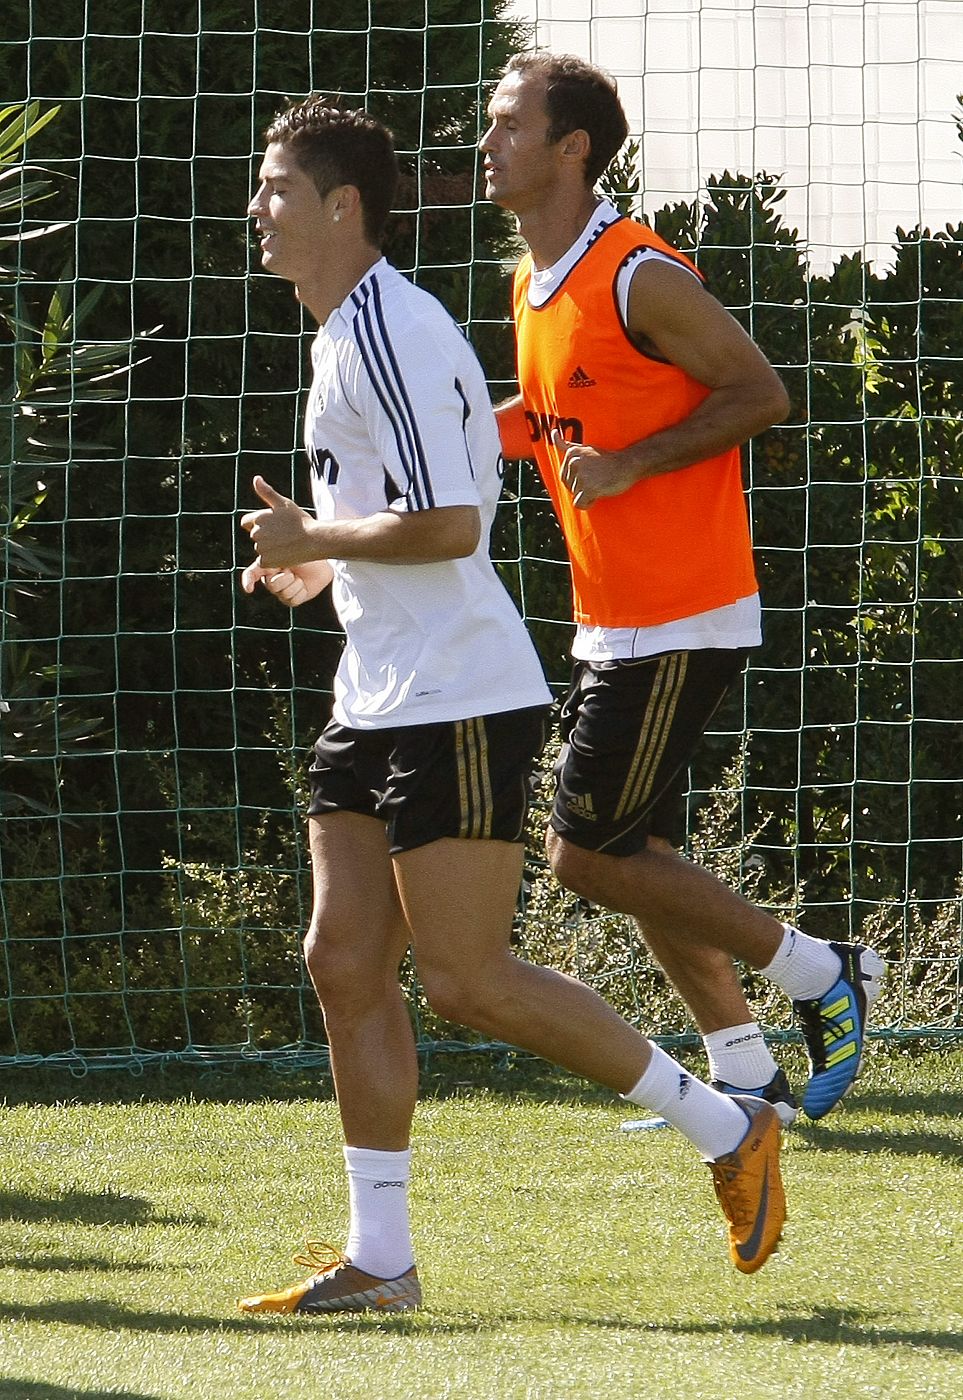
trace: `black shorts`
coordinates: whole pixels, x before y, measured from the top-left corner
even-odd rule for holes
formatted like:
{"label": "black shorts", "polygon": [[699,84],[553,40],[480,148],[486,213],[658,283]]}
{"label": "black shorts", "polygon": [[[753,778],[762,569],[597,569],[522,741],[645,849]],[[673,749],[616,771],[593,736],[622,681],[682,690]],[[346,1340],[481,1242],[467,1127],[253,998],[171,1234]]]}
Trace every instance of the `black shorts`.
{"label": "black shorts", "polygon": [[309,770],[310,794],[309,817],[342,810],[373,816],[385,822],[393,855],[446,837],[517,842],[523,839],[533,767],[545,743],[549,707],[540,706],[462,720],[373,730],[348,729],[331,720],[317,740]]}
{"label": "black shorts", "polygon": [[561,749],[556,767],[557,790],[551,817],[551,827],[573,845],[618,856],[632,855],[643,849],[650,834],[680,846],[684,840],[684,788],[689,761],[706,726],[748,658],[747,650],[708,649],[599,663],[576,662],[572,687],[561,708]]}

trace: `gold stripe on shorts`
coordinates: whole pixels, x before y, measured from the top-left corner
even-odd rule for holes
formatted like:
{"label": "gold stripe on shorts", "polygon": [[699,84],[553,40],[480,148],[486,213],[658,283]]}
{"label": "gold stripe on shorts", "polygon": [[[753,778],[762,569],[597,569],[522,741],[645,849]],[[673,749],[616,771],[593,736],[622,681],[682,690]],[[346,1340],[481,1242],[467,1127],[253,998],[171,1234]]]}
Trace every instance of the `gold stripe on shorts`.
{"label": "gold stripe on shorts", "polygon": [[616,820],[644,805],[651,793],[656,773],[662,758],[685,681],[688,658],[686,652],[661,657],[646,710],[637,747],[615,813]]}
{"label": "gold stripe on shorts", "polygon": [[488,757],[488,740],[484,717],[455,722],[457,780],[458,784],[460,816],[459,837],[475,839],[489,839],[492,833],[493,807]]}

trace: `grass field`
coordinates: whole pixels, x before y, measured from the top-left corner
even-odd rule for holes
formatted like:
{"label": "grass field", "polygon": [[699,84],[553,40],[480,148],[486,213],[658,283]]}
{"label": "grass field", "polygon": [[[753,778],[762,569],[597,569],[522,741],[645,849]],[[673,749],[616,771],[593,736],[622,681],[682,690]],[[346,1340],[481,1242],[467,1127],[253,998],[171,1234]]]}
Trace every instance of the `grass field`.
{"label": "grass field", "polygon": [[624,1400],[786,1400],[790,1397],[957,1397],[963,1394],[963,1050],[910,1054],[871,1046],[856,1095],[821,1125],[802,1125],[787,1134],[784,1170],[791,1214],[783,1247],[759,1275],[746,1279],[730,1267],[708,1173],[688,1144],[670,1132],[622,1134],[626,1107],[530,1062],[448,1059],[429,1064],[418,1118],[412,1204],[426,1307],[419,1315],[335,1320],[243,1317],[234,1310],[237,1295],[294,1280],[290,1254],[306,1236],[343,1243],[346,1215],[336,1111],[327,1085],[253,1070],[216,1078],[92,1076],[82,1081],[9,1071],[0,1086],[0,1400],[222,1400],[299,1400],[303,1397],[371,1397],[376,1400]]}

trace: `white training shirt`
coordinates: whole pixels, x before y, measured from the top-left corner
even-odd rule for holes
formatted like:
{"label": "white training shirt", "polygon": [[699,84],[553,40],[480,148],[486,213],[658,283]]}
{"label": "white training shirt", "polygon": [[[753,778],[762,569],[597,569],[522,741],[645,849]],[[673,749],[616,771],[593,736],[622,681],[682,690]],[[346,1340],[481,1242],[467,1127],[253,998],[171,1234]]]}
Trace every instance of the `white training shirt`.
{"label": "white training shirt", "polygon": [[[641,657],[682,650],[745,648],[757,646],[761,643],[761,607],[757,592],[728,605],[656,626],[611,628],[578,624],[571,650],[575,659],[593,662]],[[533,271],[528,294],[529,303],[536,308],[548,301],[577,262],[587,251],[603,229],[621,217],[614,205],[603,198],[596,207],[580,236],[551,268]],[[657,249],[642,249],[621,271],[616,283],[616,297],[623,326],[627,328],[629,295],[632,279],[642,263],[655,259],[689,270]]]}
{"label": "white training shirt", "polygon": [[469,504],[481,512],[481,537],[472,556],[420,565],[334,559],[333,602],[347,642],[334,681],[334,719],[349,728],[372,729],[462,719],[551,703],[542,667],[516,607],[496,573],[489,556],[489,535],[501,484],[502,466],[497,428],[481,366],[460,329],[436,299],[415,286],[381,258],[319,330],[312,348],[314,374],[304,422],[315,510],[320,520],[361,518],[386,510],[402,512]]}

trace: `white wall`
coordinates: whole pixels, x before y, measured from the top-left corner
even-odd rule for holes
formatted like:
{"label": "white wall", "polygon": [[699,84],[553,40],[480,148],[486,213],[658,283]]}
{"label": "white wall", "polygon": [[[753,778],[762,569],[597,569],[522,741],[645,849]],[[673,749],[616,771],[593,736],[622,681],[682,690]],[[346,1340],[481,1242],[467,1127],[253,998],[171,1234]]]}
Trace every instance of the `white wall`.
{"label": "white wall", "polygon": [[963,148],[953,119],[963,87],[963,0],[607,0],[517,0],[516,15],[537,21],[537,43],[555,51],[575,52],[601,65],[616,77],[633,133],[643,138],[645,207],[648,212],[681,197],[692,199],[707,176],[726,170],[782,176],[787,222],[801,232],[815,270],[824,270],[842,253],[859,250],[884,268],[898,224],[908,229],[922,223],[934,230],[963,221]]}

